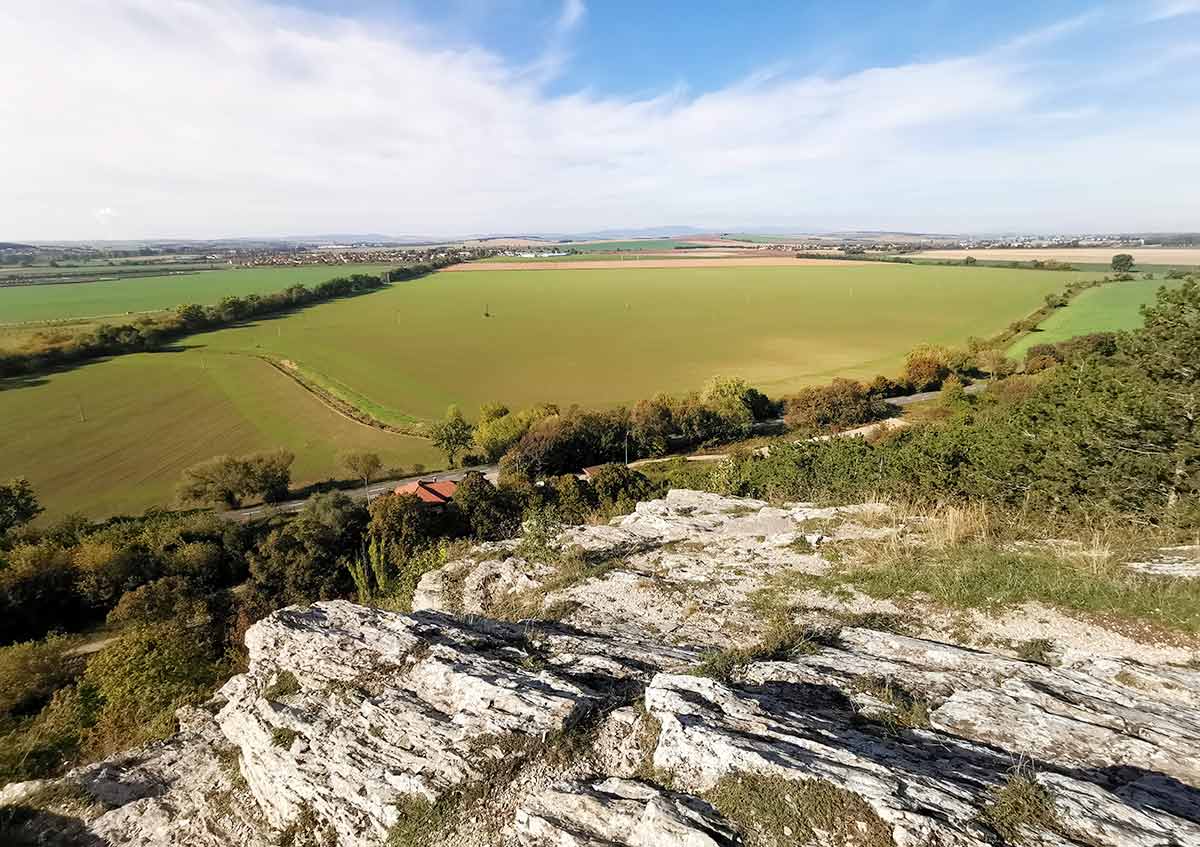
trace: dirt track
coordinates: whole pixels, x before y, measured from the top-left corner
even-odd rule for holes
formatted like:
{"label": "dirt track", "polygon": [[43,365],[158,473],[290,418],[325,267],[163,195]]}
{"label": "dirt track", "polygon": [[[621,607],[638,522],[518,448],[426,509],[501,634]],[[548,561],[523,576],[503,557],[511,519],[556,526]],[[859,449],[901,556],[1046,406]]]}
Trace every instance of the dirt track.
{"label": "dirt track", "polygon": [[756,257],[653,259],[634,258],[615,260],[544,261],[514,262],[469,262],[444,268],[442,272],[465,272],[491,270],[566,270],[632,268],[676,268],[754,266],[764,267],[813,265],[822,266],[857,265],[885,265],[885,263],[848,260],[800,259],[787,256]]}

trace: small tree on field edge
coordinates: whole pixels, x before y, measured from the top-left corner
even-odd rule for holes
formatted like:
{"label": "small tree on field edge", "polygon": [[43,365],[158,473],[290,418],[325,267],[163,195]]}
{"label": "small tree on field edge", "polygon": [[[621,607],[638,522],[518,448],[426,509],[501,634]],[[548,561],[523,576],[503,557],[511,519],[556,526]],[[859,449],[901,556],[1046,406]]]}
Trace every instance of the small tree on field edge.
{"label": "small tree on field edge", "polygon": [[458,455],[470,447],[473,435],[473,427],[463,416],[457,406],[452,405],[448,409],[444,419],[433,423],[430,428],[430,439],[436,447],[446,454],[448,462],[451,466],[455,465]]}
{"label": "small tree on field edge", "polygon": [[378,475],[382,468],[382,462],[377,453],[361,451],[344,454],[342,458],[342,465],[357,477],[363,481],[364,489],[369,502],[370,497],[369,486],[372,479]]}

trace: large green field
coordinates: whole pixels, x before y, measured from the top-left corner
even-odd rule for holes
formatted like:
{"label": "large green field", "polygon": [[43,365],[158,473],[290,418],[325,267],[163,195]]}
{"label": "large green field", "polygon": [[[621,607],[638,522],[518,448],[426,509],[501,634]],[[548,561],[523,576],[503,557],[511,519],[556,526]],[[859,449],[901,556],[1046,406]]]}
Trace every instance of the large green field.
{"label": "large green field", "polygon": [[1038,331],[1030,333],[1017,340],[1009,350],[1009,356],[1022,359],[1029,347],[1038,344],[1052,344],[1088,333],[1136,329],[1142,325],[1141,306],[1154,301],[1157,290],[1164,285],[1174,286],[1180,283],[1147,280],[1112,283],[1083,291],[1064,308],[1056,310],[1039,325]]}
{"label": "large green field", "polygon": [[451,272],[438,274],[255,324],[188,337],[177,351],[124,356],[6,387],[0,394],[0,476],[29,475],[53,513],[79,510],[95,516],[167,501],[184,467],[209,456],[285,446],[297,453],[296,478],[304,482],[337,473],[335,455],[353,446],[380,450],[388,465],[439,464],[428,442],[375,430],[341,417],[257,356],[290,361],[309,376],[384,419],[399,423],[437,416],[455,402],[470,416],[486,401],[500,400],[514,407],[541,401],[599,406],[634,401],[659,391],[680,392],[701,387],[714,374],[739,375],[775,395],[838,375],[868,377],[897,371],[906,351],[917,342],[962,343],[969,335],[989,336],[1033,309],[1072,278],[1070,274],[999,269],[848,265],[822,266]]}
{"label": "large green field", "polygon": [[386,268],[373,265],[343,266],[307,266],[288,268],[245,268],[86,282],[0,287],[0,324],[67,319],[167,309],[186,303],[211,304],[228,295],[262,294],[284,289],[293,284],[313,285],[332,278],[353,273],[377,273]]}
{"label": "large green field", "polygon": [[427,441],[382,432],[339,416],[266,362],[252,357],[210,355],[198,350],[128,355],[8,386],[0,394],[0,480],[23,475],[32,480],[51,518],[76,510],[95,517],[116,513],[138,512],[153,504],[171,504],[182,469],[217,454],[240,454],[283,447],[295,452],[294,478],[305,482],[345,474],[336,468],[337,453],[354,447],[378,451],[387,466],[442,463]]}

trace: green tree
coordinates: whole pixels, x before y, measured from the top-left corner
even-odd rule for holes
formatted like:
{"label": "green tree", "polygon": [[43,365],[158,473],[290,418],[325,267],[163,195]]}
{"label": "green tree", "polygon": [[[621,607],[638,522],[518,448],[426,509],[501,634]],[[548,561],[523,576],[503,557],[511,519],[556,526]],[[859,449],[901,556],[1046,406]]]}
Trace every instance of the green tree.
{"label": "green tree", "polygon": [[28,480],[24,478],[16,478],[5,484],[0,484],[0,538],[13,529],[27,523],[43,511]]}
{"label": "green tree", "polygon": [[342,465],[363,482],[365,492],[369,501],[370,497],[369,486],[370,482],[382,469],[382,462],[377,453],[361,451],[347,453],[342,456]]}
{"label": "green tree", "polygon": [[453,501],[453,507],[463,518],[472,536],[480,540],[496,540],[509,537],[515,534],[519,526],[520,509],[512,506],[505,494],[478,472],[469,472],[458,485]]}
{"label": "green tree", "polygon": [[446,454],[448,462],[452,467],[456,464],[457,456],[471,446],[473,437],[473,428],[470,423],[466,421],[457,406],[452,405],[448,409],[443,420],[435,422],[430,426],[430,438],[436,447]]}
{"label": "green tree", "polygon": [[247,493],[258,493],[266,503],[280,502],[286,498],[289,492],[290,480],[290,468],[295,458],[294,454],[286,450],[279,450],[272,452],[253,455],[244,460],[248,470],[247,484],[248,488]]}
{"label": "green tree", "polygon": [[184,477],[179,489],[179,497],[184,502],[213,505],[233,509],[240,506],[242,497],[250,491],[251,471],[243,460],[228,456],[219,456],[184,469]]}
{"label": "green tree", "polygon": [[904,379],[911,384],[913,390],[919,392],[938,388],[942,382],[951,372],[948,362],[950,351],[943,347],[925,344],[914,348],[905,359]]}
{"label": "green tree", "polygon": [[1125,273],[1131,271],[1134,265],[1134,258],[1131,254],[1125,253],[1120,253],[1113,256],[1111,262],[1111,268],[1114,272]]}

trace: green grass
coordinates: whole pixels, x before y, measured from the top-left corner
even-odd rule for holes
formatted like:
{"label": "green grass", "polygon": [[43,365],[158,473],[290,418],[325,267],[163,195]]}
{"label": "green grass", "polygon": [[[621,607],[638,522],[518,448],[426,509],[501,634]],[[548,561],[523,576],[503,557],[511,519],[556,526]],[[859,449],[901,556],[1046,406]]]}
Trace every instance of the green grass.
{"label": "green grass", "polygon": [[[446,272],[252,324],[188,337],[172,352],[123,356],[28,380],[0,383],[0,462],[4,476],[29,475],[52,516],[77,509],[95,517],[169,502],[183,468],[212,456],[284,447],[297,454],[293,477],[299,483],[344,474],[335,466],[337,453],[350,449],[378,450],[387,465],[442,465],[430,443],[369,428],[341,417],[259,357],[291,361],[321,385],[397,427],[441,415],[452,402],[473,416],[481,403],[498,399],[515,408],[540,402],[605,406],[699,388],[715,374],[741,376],[775,396],[835,376],[869,377],[899,371],[906,351],[919,342],[961,344],[970,335],[989,336],[1037,307],[1048,292],[1061,290],[1072,274],[989,269],[846,265],[836,266]],[[319,281],[332,275],[328,267],[295,270],[234,271],[224,276],[272,291],[298,281]],[[94,308],[78,300],[101,283],[0,290],[0,308],[10,294],[49,289],[74,295],[78,312]],[[113,283],[147,300],[148,279]],[[170,280],[186,288],[217,280],[217,273]],[[212,300],[213,289],[174,294],[170,300]],[[64,307],[32,303],[26,314],[51,315]]]}
{"label": "green grass", "polygon": [[[1047,555],[1014,553],[983,544],[968,544],[939,551],[915,548],[901,555],[885,555],[868,546],[861,551],[861,563],[848,565],[827,576],[810,578],[809,585],[834,590],[846,584],[874,598],[896,598],[923,595],[940,605],[952,608],[998,610],[1036,601],[1065,610],[1094,616],[1116,625],[1128,622],[1191,635],[1200,632],[1200,586],[1197,581],[1139,574],[1119,564],[1071,562]],[[1026,643],[1022,655],[1030,661],[1050,661],[1051,645]]]}
{"label": "green grass", "polygon": [[87,282],[0,287],[0,324],[36,321],[47,321],[170,309],[186,303],[212,304],[229,295],[263,294],[284,289],[294,284],[314,285],[331,278],[357,273],[377,273],[386,267],[377,265],[309,266],[290,268],[246,268]]}
{"label": "green grass", "polygon": [[356,448],[377,451],[387,466],[442,465],[440,456],[427,441],[386,433],[343,418],[271,366],[257,358],[189,350],[185,352],[128,355],[45,376],[0,392],[0,477],[29,476],[48,511],[47,520],[75,510],[96,517],[117,513],[138,513],[150,505],[171,503],[183,469],[214,455],[246,453],[282,447],[294,451],[293,481],[303,483],[346,474],[337,466],[338,453]]}
{"label": "green grass", "polygon": [[456,402],[470,415],[484,402],[499,400],[515,407],[546,401],[597,406],[631,403],[660,391],[679,392],[699,388],[715,374],[740,375],[769,393],[779,394],[840,375],[864,378],[900,370],[905,352],[918,342],[960,344],[970,335],[989,336],[1038,306],[1048,292],[1061,290],[1070,275],[1006,270],[849,265],[845,267],[687,268],[469,272],[438,274],[363,297],[327,304],[281,319],[196,336],[188,341],[212,352],[250,352],[289,360],[398,415],[429,419]]}
{"label": "green grass", "polygon": [[824,780],[816,779],[790,780],[779,776],[748,773],[732,773],[721,778],[715,787],[703,796],[738,830],[746,847],[790,847],[794,845],[818,843],[841,847],[893,847],[891,829],[861,796]]}
{"label": "green grass", "polygon": [[1153,302],[1158,289],[1163,285],[1178,286],[1178,281],[1140,280],[1112,283],[1083,291],[1065,307],[1056,310],[1040,324],[1039,330],[1021,337],[1009,348],[1009,355],[1021,359],[1030,347],[1037,344],[1052,344],[1085,334],[1104,331],[1132,330],[1142,326],[1141,306]]}

